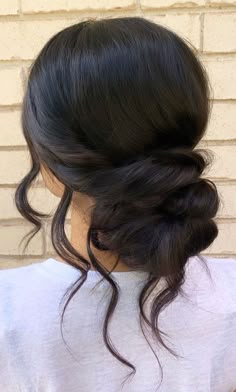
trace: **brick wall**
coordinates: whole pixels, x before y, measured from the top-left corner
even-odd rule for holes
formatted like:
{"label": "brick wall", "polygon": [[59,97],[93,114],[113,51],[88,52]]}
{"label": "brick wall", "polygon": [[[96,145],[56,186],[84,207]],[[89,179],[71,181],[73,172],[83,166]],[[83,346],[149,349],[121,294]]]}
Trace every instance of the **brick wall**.
{"label": "brick wall", "polygon": [[[12,199],[15,186],[27,169],[28,165],[28,153],[20,130],[19,118],[23,87],[26,71],[32,60],[47,39],[55,32],[69,25],[89,17],[120,16],[128,15],[133,16],[140,15],[168,26],[191,41],[199,51],[200,55],[208,70],[214,94],[214,102],[212,114],[206,137],[202,144],[213,150],[216,158],[209,176],[215,180],[223,199],[223,206],[217,218],[220,231],[218,239],[206,253],[218,256],[227,256],[236,257],[236,92],[236,0],[198,0],[192,1],[174,0],[47,0],[0,0],[0,35],[1,39],[0,54],[0,219],[0,268],[14,267],[47,257],[52,251],[47,230],[43,230],[32,242],[24,257],[19,248],[20,240],[29,227],[20,217],[15,208]],[[31,196],[33,205],[47,211],[51,210],[58,201],[44,189],[39,180]]]}

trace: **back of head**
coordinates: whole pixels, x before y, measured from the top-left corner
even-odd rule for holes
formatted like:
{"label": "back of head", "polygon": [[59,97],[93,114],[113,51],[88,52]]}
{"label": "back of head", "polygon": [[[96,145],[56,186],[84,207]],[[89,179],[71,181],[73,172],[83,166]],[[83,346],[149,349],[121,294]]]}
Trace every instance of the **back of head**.
{"label": "back of head", "polygon": [[140,310],[145,299],[160,277],[166,277],[168,284],[166,291],[154,300],[151,324],[160,339],[155,322],[162,307],[172,301],[179,291],[184,278],[184,267],[189,257],[197,255],[211,244],[217,234],[217,228],[213,220],[218,208],[219,200],[214,184],[201,176],[209,162],[208,153],[195,149],[205,132],[209,114],[209,88],[206,74],[193,49],[177,35],[163,27],[139,17],[126,17],[110,19],[88,20],[67,28],[50,39],[37,57],[32,67],[24,100],[22,120],[24,133],[30,149],[33,163],[31,171],[19,187],[16,196],[18,208],[24,216],[39,226],[39,215],[31,209],[26,198],[26,192],[31,182],[39,172],[40,164],[45,165],[66,188],[53,220],[52,235],[55,248],[60,255],[72,265],[79,259],[88,266],[70,246],[64,232],[65,216],[74,192],[80,192],[92,197],[95,201],[88,238],[88,247],[91,261],[99,272],[111,283],[116,293],[116,286],[92,253],[90,244],[116,253],[121,260],[133,269],[148,271],[150,278],[140,296]]}

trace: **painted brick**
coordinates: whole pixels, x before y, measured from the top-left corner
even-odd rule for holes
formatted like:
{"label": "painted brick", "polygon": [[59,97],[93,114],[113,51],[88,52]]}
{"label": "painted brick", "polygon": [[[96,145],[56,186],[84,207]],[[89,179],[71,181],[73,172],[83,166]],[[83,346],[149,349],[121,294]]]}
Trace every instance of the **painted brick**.
{"label": "painted brick", "polygon": [[0,146],[18,146],[25,145],[26,143],[23,134],[20,122],[20,111],[16,111],[0,112]]}
{"label": "painted brick", "polygon": [[236,223],[219,223],[218,226],[219,232],[218,236],[211,246],[209,248],[204,251],[204,253],[215,254],[236,254]]}
{"label": "painted brick", "polygon": [[224,146],[219,146],[209,147],[208,149],[212,151],[214,155],[214,161],[212,166],[207,175],[207,177],[215,178],[220,179],[230,179],[228,180],[236,179],[236,173],[235,169],[236,165],[236,146],[226,145]]}
{"label": "painted brick", "polygon": [[225,5],[236,5],[236,0],[209,0],[209,3],[212,5],[216,4],[217,5],[221,4],[222,6]]}
{"label": "painted brick", "polygon": [[[43,213],[49,213],[54,211],[59,201],[60,200],[53,195],[45,188],[34,188],[29,191],[29,201],[33,208]],[[14,199],[15,188],[0,188],[0,206],[4,206],[0,212],[0,219],[12,219],[21,217],[17,210],[15,206]]]}
{"label": "painted brick", "polygon": [[236,103],[225,102],[221,103],[215,102],[213,105],[209,123],[206,134],[204,138],[207,140],[231,140],[236,139]]}
{"label": "painted brick", "polygon": [[29,265],[33,263],[42,261],[42,258],[38,259],[40,258],[35,256],[33,257],[28,257],[24,259],[17,259],[17,257],[11,256],[13,257],[0,256],[0,270],[5,269],[20,268],[20,267]]}
{"label": "painted brick", "polygon": [[[67,19],[63,20],[52,20],[30,21],[22,21],[0,22],[0,34],[2,38],[2,43],[0,49],[0,59],[4,59],[8,60],[13,59],[33,59],[48,40],[52,36],[57,32],[67,27],[68,26],[79,22],[79,19]],[[168,14],[168,15],[150,18],[149,19],[173,29],[178,34],[188,39],[199,49],[200,43],[200,14]],[[14,54],[12,49],[14,46]]]}
{"label": "painted brick", "polygon": [[0,22],[0,34],[2,38],[2,41],[0,49],[0,59],[4,59],[8,60],[15,59],[33,59],[38,53],[47,41],[57,32],[72,24],[76,23],[76,20],[68,20],[65,19],[61,20],[52,20],[30,21],[22,21]]}
{"label": "painted brick", "polygon": [[[22,250],[23,246],[20,247],[20,242],[24,236],[26,234],[30,231],[31,227],[28,225],[21,224],[23,225],[16,225],[10,226],[0,225],[0,239],[1,237],[0,246],[0,255],[19,255],[23,254]],[[43,248],[42,233],[38,233],[36,237],[32,239],[27,250],[26,250],[25,254],[30,255],[41,255],[43,252]]]}
{"label": "painted brick", "polygon": [[236,91],[235,87],[236,83],[236,71],[235,73],[236,65],[236,58],[219,57],[219,58],[212,58],[208,58],[204,60],[204,63],[209,76],[211,85],[212,85],[214,97],[212,98],[219,99],[236,99]]}
{"label": "painted brick", "polygon": [[0,3],[0,15],[8,15],[17,14],[18,12],[18,0],[8,0],[6,1],[2,0]]}
{"label": "painted brick", "polygon": [[16,184],[26,175],[29,168],[29,154],[24,151],[0,151],[0,183],[5,184]]}
{"label": "painted brick", "polygon": [[65,0],[56,0],[52,1],[44,0],[39,0],[36,2],[33,0],[23,0],[21,1],[22,7],[22,12],[25,13],[45,12],[55,11],[59,10],[62,11],[66,11],[67,9],[67,1]]}
{"label": "painted brick", "polygon": [[19,218],[20,216],[14,204],[14,199],[13,201],[14,193],[14,189],[10,188],[1,188],[0,191],[0,206],[4,206],[4,208],[1,208],[0,215],[0,220],[7,219],[15,218]]}
{"label": "painted brick", "polygon": [[0,69],[0,87],[1,85],[0,94],[0,105],[10,105],[17,104],[21,103],[23,94],[22,82],[21,77],[21,69],[19,68],[10,68],[11,67],[4,69],[5,68]]}
{"label": "painted brick", "polygon": [[211,13],[205,15],[204,28],[204,43],[203,47],[204,51],[211,52],[232,52],[236,50],[236,13],[223,13],[225,14],[218,13],[214,13],[216,14]]}
{"label": "painted brick", "polygon": [[82,0],[56,0],[52,1],[44,0],[37,0],[37,3],[33,0],[22,0],[22,11],[25,13],[48,12],[53,11],[59,11],[88,10],[111,9],[121,9],[121,10],[135,7],[135,0],[100,0],[96,1],[92,0],[88,0],[85,2]]}
{"label": "painted brick", "polygon": [[188,7],[199,5],[197,6],[205,5],[205,0],[194,0],[190,2],[191,1],[181,0],[141,0],[140,3],[142,8],[152,8],[171,7],[179,7],[184,6],[182,7],[190,6]]}
{"label": "painted brick", "polygon": [[218,216],[225,218],[236,218],[236,204],[235,200],[236,194],[236,185],[225,184],[223,185],[217,185],[217,187],[221,200],[221,205]]}
{"label": "painted brick", "polygon": [[191,14],[186,13],[182,14],[169,14],[151,17],[147,17],[154,22],[162,25],[172,30],[182,37],[190,41],[195,47],[199,49],[200,45],[200,14]]}

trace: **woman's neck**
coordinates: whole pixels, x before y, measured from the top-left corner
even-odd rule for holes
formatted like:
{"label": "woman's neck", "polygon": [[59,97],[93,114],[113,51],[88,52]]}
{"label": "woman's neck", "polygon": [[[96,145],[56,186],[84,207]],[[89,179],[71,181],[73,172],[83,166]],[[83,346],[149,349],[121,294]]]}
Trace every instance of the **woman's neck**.
{"label": "woman's neck", "polygon": [[[76,202],[72,202],[71,209],[71,234],[70,241],[72,245],[85,259],[89,261],[89,256],[88,256],[86,243],[87,239],[87,234],[90,223],[90,212],[89,210],[92,205],[91,199],[82,196],[78,198],[77,197]],[[95,256],[103,266],[110,270],[112,269],[116,262],[117,256],[107,251],[102,251],[95,248],[91,243],[91,248]],[[130,271],[130,269],[124,264],[120,262],[113,271],[117,272],[121,272]],[[95,270],[95,269],[91,264],[91,270]],[[60,261],[64,261],[60,259]]]}

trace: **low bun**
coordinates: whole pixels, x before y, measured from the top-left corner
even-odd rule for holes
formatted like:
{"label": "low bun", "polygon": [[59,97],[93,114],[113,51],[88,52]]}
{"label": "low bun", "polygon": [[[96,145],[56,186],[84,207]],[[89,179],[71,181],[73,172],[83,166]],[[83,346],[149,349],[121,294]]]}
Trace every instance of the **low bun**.
{"label": "low bun", "polygon": [[[91,224],[93,245],[101,249],[116,252],[119,256],[129,267],[148,271],[155,275],[162,274],[172,274],[172,266],[178,267],[176,248],[179,254],[179,270],[186,263],[189,257],[197,254],[209,246],[217,234],[217,226],[212,220],[216,215],[219,205],[219,199],[215,185],[210,181],[200,177],[211,161],[211,157],[208,151],[180,149],[172,149],[170,150],[154,151],[150,152],[148,157],[143,156],[132,160],[120,167],[107,169],[103,174],[103,178],[99,178],[99,173],[96,174],[91,186],[97,196]],[[166,253],[166,246],[172,259],[172,263],[160,262],[163,258],[161,252]]]}

